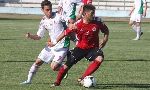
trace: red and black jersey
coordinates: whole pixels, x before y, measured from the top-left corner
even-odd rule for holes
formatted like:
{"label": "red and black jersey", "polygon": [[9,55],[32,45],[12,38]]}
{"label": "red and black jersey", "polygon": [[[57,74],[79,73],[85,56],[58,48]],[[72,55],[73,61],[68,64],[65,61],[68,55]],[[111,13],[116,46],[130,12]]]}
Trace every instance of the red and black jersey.
{"label": "red and black jersey", "polygon": [[103,32],[108,29],[106,25],[102,22],[100,18],[94,18],[91,22],[87,24],[83,23],[83,19],[80,20],[76,22],[77,30],[71,30],[67,29],[65,32],[65,35],[67,35],[71,32],[75,32],[77,37],[78,41],[76,46],[82,49],[88,49],[92,48],[99,47],[99,33],[100,31]]}

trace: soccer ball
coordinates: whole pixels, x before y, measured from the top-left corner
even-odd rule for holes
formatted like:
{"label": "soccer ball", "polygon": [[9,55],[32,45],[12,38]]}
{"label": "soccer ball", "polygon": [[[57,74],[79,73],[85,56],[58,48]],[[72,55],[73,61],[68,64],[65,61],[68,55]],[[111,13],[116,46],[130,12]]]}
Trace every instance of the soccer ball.
{"label": "soccer ball", "polygon": [[93,87],[96,86],[96,81],[94,77],[92,76],[86,76],[83,80],[83,86],[87,88]]}

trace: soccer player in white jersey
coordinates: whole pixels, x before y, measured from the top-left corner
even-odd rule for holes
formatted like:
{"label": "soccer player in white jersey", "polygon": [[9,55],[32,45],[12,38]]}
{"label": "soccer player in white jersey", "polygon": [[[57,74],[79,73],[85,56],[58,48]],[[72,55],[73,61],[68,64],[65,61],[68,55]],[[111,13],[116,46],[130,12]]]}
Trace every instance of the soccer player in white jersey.
{"label": "soccer player in white jersey", "polygon": [[144,33],[141,31],[141,22],[142,16],[145,17],[146,17],[147,5],[147,4],[146,0],[134,0],[134,4],[129,14],[129,16],[132,16],[130,17],[129,26],[130,24],[132,28],[136,33],[136,38],[132,40],[140,40],[140,36]]}
{"label": "soccer player in white jersey", "polygon": [[[71,24],[74,23],[76,20],[76,9],[77,5],[81,5],[82,4],[81,0],[59,0],[58,7],[58,11],[61,15],[63,20],[62,24],[63,22],[64,29],[66,29],[70,22]],[[69,38],[70,36],[70,40],[73,40],[71,41],[76,42],[77,41],[76,36],[74,33],[70,34]]]}
{"label": "soccer player in white jersey", "polygon": [[75,16],[76,12],[76,8],[77,4],[81,4],[81,0],[60,0],[58,6],[58,12],[60,12],[61,13],[64,20],[67,24],[70,23],[74,23],[76,19],[76,14]]}
{"label": "soccer player in white jersey", "polygon": [[[20,84],[30,84],[33,77],[37,71],[40,66],[44,63],[46,63],[51,64],[51,68],[55,71],[56,71],[62,66],[62,62],[64,59],[68,50],[68,48],[69,44],[70,44],[68,39],[65,38],[59,42],[56,46],[57,47],[52,47],[46,46],[41,52],[38,57],[33,64],[30,69],[28,73],[28,77],[26,81],[25,81]],[[45,15],[42,19],[40,23],[38,31],[36,35],[33,35],[29,33],[26,34],[26,37],[34,40],[40,40],[44,35],[45,31],[48,31],[50,40],[52,43],[56,39],[58,35],[62,33],[64,30],[63,26],[61,22],[61,18],[59,14],[56,13],[54,16],[52,13],[52,5],[50,1],[46,0],[43,0],[41,4],[42,10]]]}

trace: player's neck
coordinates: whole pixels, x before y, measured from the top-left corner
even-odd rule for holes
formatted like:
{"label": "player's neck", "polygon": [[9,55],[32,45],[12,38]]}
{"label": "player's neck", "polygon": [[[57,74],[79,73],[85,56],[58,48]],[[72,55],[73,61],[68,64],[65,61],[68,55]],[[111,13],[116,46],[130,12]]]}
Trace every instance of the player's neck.
{"label": "player's neck", "polygon": [[87,24],[91,22],[91,20],[84,18],[83,19],[83,23]]}
{"label": "player's neck", "polygon": [[50,16],[46,16],[47,19],[53,18],[52,15]]}

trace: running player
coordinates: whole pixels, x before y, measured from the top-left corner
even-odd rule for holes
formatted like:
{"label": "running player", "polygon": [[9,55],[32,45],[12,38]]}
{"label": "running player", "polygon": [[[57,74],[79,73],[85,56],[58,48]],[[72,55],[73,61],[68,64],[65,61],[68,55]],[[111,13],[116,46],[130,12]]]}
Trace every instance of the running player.
{"label": "running player", "polygon": [[[141,22],[142,16],[146,17],[147,5],[147,4],[146,0],[134,0],[134,4],[129,14],[130,17],[131,15],[130,19],[129,24],[136,33],[136,38],[132,40],[140,40],[140,36],[144,33],[141,31]],[[144,3],[145,5],[145,10],[144,7]]]}
{"label": "running player", "polygon": [[[100,18],[94,16],[95,12],[95,8],[94,6],[90,4],[85,4],[83,8],[83,17],[73,25],[71,26],[58,36],[58,37],[55,42],[51,42],[50,45],[51,46],[57,45],[58,40],[59,41],[66,36],[73,32],[75,32],[77,35],[78,41],[76,47],[72,50],[68,51],[67,56],[67,60],[65,64],[60,68],[58,73],[57,78],[55,82],[52,86],[58,86],[60,85],[62,80],[64,76],[72,66],[82,59],[85,58],[90,61],[91,61],[88,67],[81,77],[77,80],[80,82],[87,76],[90,75],[96,71],[99,67],[103,61],[104,57],[102,49],[106,44],[108,40],[109,32],[109,31],[106,25],[102,22]],[[104,35],[102,39],[103,40],[99,40],[99,34],[100,30]]]}
{"label": "running player", "polygon": [[[43,63],[47,63],[50,64],[51,62],[51,68],[55,71],[56,71],[62,66],[62,62],[64,59],[67,53],[69,44],[69,40],[68,40],[65,38],[63,38],[60,42],[56,44],[57,45],[53,47],[49,47],[48,44],[41,52],[38,57],[33,64],[30,69],[28,73],[28,77],[26,81],[25,81],[20,84],[30,84],[33,77],[36,73],[38,69]],[[61,15],[57,13],[56,12],[53,16],[52,11],[52,5],[50,1],[46,0],[44,0],[43,2],[42,0],[41,6],[42,10],[45,15],[42,19],[40,23],[38,31],[36,35],[33,35],[29,33],[26,34],[26,37],[34,40],[39,40],[43,37],[45,32],[48,31],[50,39],[49,41],[52,42],[56,39],[56,37],[64,31],[63,24],[62,26],[61,19]]]}

